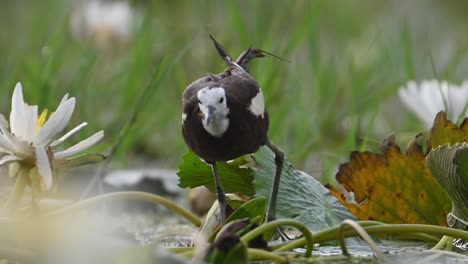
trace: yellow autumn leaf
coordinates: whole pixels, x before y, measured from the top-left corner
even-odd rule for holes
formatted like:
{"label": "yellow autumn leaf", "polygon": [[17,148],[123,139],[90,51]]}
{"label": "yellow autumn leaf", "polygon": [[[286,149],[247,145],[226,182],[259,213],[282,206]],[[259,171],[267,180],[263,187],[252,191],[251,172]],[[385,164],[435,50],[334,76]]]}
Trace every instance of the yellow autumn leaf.
{"label": "yellow autumn leaf", "polygon": [[[390,223],[412,223],[446,225],[446,215],[450,212],[451,206],[450,200],[442,188],[437,182],[426,165],[426,154],[418,144],[416,138],[409,144],[406,153],[402,153],[393,136],[384,140],[381,146],[382,154],[367,152],[351,152],[350,161],[341,165],[336,176],[337,181],[341,184],[340,188],[329,186],[331,193],[338,198],[341,203],[360,219],[368,219]],[[439,112],[436,117],[427,142],[428,151],[437,146],[449,143],[463,142],[468,140],[468,117],[459,127],[447,120],[445,112]]]}
{"label": "yellow autumn leaf", "polygon": [[445,218],[450,209],[450,201],[444,191],[432,176],[430,172],[425,165],[425,157],[420,146],[414,143],[409,146],[406,154],[402,153],[394,141],[394,137],[389,137],[382,146],[383,155],[370,152],[352,152],[349,162],[341,165],[336,177],[338,181],[347,192],[354,194],[354,201],[347,200],[337,188],[330,188],[331,193],[337,197],[343,205],[359,218],[380,221],[388,223],[412,223],[445,225]]}

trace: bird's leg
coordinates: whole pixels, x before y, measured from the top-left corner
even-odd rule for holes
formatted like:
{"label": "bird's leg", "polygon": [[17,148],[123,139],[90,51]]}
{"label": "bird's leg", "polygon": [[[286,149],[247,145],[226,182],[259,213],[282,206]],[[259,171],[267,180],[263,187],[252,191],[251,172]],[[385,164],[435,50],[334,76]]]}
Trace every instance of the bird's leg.
{"label": "bird's leg", "polygon": [[226,221],[226,205],[225,194],[222,186],[220,180],[218,173],[217,168],[216,162],[211,162],[213,163],[210,163],[212,170],[214,178],[216,189],[217,199],[219,204],[221,216],[221,220],[223,226],[224,225]]}
{"label": "bird's leg", "polygon": [[[276,220],[276,206],[277,198],[279,187],[281,175],[284,162],[284,153],[275,146],[267,139],[266,145],[274,152],[275,156],[275,162],[276,168],[272,188],[268,207],[267,216],[267,222],[271,221]],[[291,240],[285,233],[281,228],[277,228],[278,233],[283,241]]]}
{"label": "bird's leg", "polygon": [[272,188],[269,203],[267,214],[267,221],[271,221],[276,219],[276,205],[277,197],[280,181],[283,166],[284,160],[284,153],[282,152],[268,140],[267,141],[266,145],[274,152],[275,156],[275,163],[276,167]]}

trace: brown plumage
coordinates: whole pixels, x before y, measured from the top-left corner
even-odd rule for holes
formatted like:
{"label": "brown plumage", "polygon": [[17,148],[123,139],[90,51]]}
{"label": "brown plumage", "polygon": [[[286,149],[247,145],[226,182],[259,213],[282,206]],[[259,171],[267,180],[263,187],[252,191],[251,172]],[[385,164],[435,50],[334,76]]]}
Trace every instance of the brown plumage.
{"label": "brown plumage", "polygon": [[[243,155],[256,152],[258,148],[266,143],[268,127],[268,115],[265,110],[263,115],[257,116],[251,113],[248,109],[252,99],[261,91],[256,81],[250,77],[247,72],[240,72],[233,75],[230,73],[219,80],[214,80],[209,77],[202,78],[189,85],[183,95],[183,111],[186,115],[182,128],[184,139],[188,146],[199,156],[207,162],[226,161],[234,159]],[[229,112],[228,116],[229,122],[229,126],[226,132],[219,138],[208,133],[204,128],[202,124],[203,115],[200,111],[196,94],[201,89],[207,87],[223,87],[226,93],[227,105]]]}

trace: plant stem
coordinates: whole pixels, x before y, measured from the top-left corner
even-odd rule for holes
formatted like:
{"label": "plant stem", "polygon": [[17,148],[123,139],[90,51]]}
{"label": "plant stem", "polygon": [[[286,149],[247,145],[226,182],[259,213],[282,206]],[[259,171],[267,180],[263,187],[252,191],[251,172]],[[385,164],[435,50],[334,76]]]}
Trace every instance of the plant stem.
{"label": "plant stem", "polygon": [[[414,235],[423,239],[424,235],[440,235],[438,236],[446,235],[458,238],[468,239],[468,231],[466,231],[450,228],[431,225],[409,224],[384,224],[377,222],[367,221],[356,222],[360,224],[368,234],[386,234],[409,235]],[[331,240],[336,240],[336,233],[339,227],[337,226],[315,233],[313,237],[314,242],[318,243]],[[275,252],[285,251],[289,251],[295,248],[304,247],[306,244],[305,238],[300,238],[283,245],[275,249]],[[349,229],[344,232],[344,236],[347,237],[358,235],[355,231]]]}
{"label": "plant stem", "polygon": [[[258,260],[270,260],[276,263],[288,263],[288,261],[286,257],[280,256],[271,252],[259,249],[249,248],[247,249],[248,255],[248,259],[253,261]],[[188,258],[192,258],[195,254],[196,252],[196,248],[192,247],[183,248],[179,248],[175,247],[177,248],[166,248],[166,251],[167,250],[178,255],[182,257]]]}
{"label": "plant stem", "polygon": [[391,224],[393,225],[379,226],[372,226],[363,228],[370,234],[374,234],[381,233],[389,234],[410,233],[424,233],[434,235],[446,235],[467,240],[468,240],[468,231],[465,231],[452,228],[437,226],[433,225],[411,224]]}
{"label": "plant stem", "polygon": [[454,238],[449,236],[443,236],[435,246],[430,249],[433,250],[442,250],[445,246],[445,250],[451,251],[452,250],[453,242]]}
{"label": "plant stem", "polygon": [[339,229],[338,236],[343,254],[343,255],[348,256],[349,256],[349,254],[346,247],[346,244],[344,236],[344,229],[347,225],[351,227],[364,239],[371,248],[373,252],[374,252],[381,263],[385,263],[387,262],[385,257],[376,244],[365,230],[356,222],[352,220],[348,219],[344,220],[343,220],[341,224]]}
{"label": "plant stem", "polygon": [[289,263],[287,258],[264,250],[252,248],[248,248],[247,250],[248,254],[248,259],[252,261],[259,260],[269,260],[275,263]]}
{"label": "plant stem", "polygon": [[454,250],[453,249],[453,245],[454,239],[453,237],[448,237],[448,240],[447,241],[445,250],[450,251]]}
{"label": "plant stem", "polygon": [[445,236],[443,236],[435,246],[430,249],[433,250],[439,250],[443,248],[446,244],[449,237]]}
{"label": "plant stem", "polygon": [[8,211],[15,211],[18,204],[22,197],[23,197],[24,191],[26,187],[27,181],[26,181],[29,170],[24,168],[20,167],[17,175],[15,184],[5,204],[5,209],[6,207]]}
{"label": "plant stem", "polygon": [[[316,243],[330,240],[334,240],[339,229],[340,229],[340,225],[338,225],[318,232],[314,234],[314,240]],[[359,222],[355,222],[364,228],[371,226],[386,226],[387,224],[381,222],[373,221],[357,221]],[[344,233],[351,231],[351,229],[350,228],[346,228],[346,232]]]}
{"label": "plant stem", "polygon": [[[339,228],[339,226],[335,226],[330,228],[319,231],[314,234],[313,237],[314,242],[317,243],[321,242],[335,239]],[[281,252],[285,251],[289,251],[295,248],[302,247],[305,245],[305,238],[300,238],[283,244],[278,246],[273,250],[276,251]],[[380,225],[384,225],[384,223],[373,221],[359,221],[357,223],[364,227],[365,226]]]}
{"label": "plant stem", "polygon": [[283,244],[279,247],[276,248],[272,251],[277,252],[283,252],[290,251],[295,248],[299,248],[304,246],[306,241],[305,242],[305,238],[298,238],[300,239],[293,240],[289,242]]}
{"label": "plant stem", "polygon": [[407,234],[399,234],[392,237],[398,240],[402,240],[415,239],[427,242],[433,244],[437,244],[440,239],[441,238],[430,235],[422,233],[411,233]]}
{"label": "plant stem", "polygon": [[297,228],[304,235],[304,239],[307,245],[305,257],[310,257],[313,247],[313,239],[312,234],[306,226],[299,222],[291,219],[281,219],[266,223],[257,227],[241,237],[241,241],[245,243],[245,244],[266,232],[270,231],[278,227],[283,226],[291,226]]}
{"label": "plant stem", "polygon": [[181,207],[175,203],[161,196],[149,193],[143,192],[131,191],[126,192],[119,192],[104,194],[93,197],[83,200],[77,202],[69,206],[59,209],[45,215],[48,217],[56,216],[62,214],[73,212],[73,211],[87,207],[103,201],[122,199],[135,200],[145,201],[164,206],[176,213],[184,217],[194,225],[198,227],[201,225],[201,220],[196,216],[187,210]]}

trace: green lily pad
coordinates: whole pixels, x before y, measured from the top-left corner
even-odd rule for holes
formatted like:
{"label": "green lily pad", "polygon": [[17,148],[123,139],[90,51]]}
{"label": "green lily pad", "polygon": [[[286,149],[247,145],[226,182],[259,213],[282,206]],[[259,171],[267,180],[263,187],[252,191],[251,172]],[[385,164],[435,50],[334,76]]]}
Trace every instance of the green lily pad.
{"label": "green lily pad", "polygon": [[[462,147],[464,148],[460,148],[457,152],[457,154],[454,158],[454,163],[458,166],[457,168],[457,172],[461,178],[464,187],[468,189],[468,147]],[[467,144],[464,145],[467,146]]]}
{"label": "green lily pad", "polygon": [[468,143],[466,142],[451,145],[447,144],[440,146],[433,150],[428,154],[426,162],[428,167],[435,178],[440,184],[446,192],[452,202],[452,213],[455,218],[455,222],[450,222],[448,224],[457,226],[458,219],[464,221],[468,221],[468,186],[467,182],[468,174]]}
{"label": "green lily pad", "polygon": [[[304,224],[313,231],[317,231],[340,224],[343,219],[356,219],[347,209],[343,207],[335,197],[331,195],[328,189],[310,175],[293,168],[290,162],[285,159],[278,195],[276,212],[278,218],[292,218],[297,220]],[[269,198],[273,181],[275,170],[274,154],[268,147],[263,147],[253,156],[257,164],[254,170],[254,184],[257,196],[264,196]]]}

